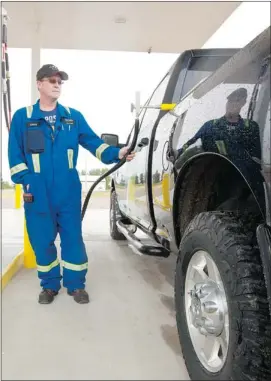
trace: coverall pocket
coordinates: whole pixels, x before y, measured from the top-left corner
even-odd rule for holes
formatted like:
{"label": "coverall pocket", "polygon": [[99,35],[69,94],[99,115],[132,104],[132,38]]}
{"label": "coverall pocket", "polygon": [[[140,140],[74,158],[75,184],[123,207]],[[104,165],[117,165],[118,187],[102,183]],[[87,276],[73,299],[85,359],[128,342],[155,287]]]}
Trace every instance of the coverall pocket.
{"label": "coverall pocket", "polygon": [[29,202],[24,202],[25,212],[28,213],[45,213],[49,211],[49,206],[47,193],[45,183],[43,178],[39,175],[35,175],[33,174],[29,182],[29,187],[27,192],[32,194],[33,198],[33,201],[28,203]]}
{"label": "coverall pocket", "polygon": [[44,134],[42,130],[40,129],[35,129],[29,128],[26,133],[26,142],[27,152],[30,153],[43,153],[45,148],[45,143]]}

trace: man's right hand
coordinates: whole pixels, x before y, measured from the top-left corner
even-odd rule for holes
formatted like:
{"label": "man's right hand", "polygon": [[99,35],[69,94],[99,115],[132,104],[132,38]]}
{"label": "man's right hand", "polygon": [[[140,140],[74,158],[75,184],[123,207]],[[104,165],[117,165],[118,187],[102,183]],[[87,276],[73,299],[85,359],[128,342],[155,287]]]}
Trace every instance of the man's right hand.
{"label": "man's right hand", "polygon": [[[124,147],[120,149],[119,154],[119,159],[122,159],[126,154],[129,148],[130,147]],[[133,152],[129,154],[126,158],[127,161],[129,161],[133,160],[135,156],[135,152]]]}

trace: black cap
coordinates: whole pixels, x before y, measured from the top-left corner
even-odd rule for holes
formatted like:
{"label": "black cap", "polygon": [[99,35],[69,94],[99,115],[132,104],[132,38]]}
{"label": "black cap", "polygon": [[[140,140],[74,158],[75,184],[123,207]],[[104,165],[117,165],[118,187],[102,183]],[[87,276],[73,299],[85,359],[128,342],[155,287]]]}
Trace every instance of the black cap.
{"label": "black cap", "polygon": [[237,102],[242,100],[246,100],[247,96],[247,90],[244,88],[238,88],[228,95],[227,99],[232,102]]}
{"label": "black cap", "polygon": [[47,65],[43,65],[38,71],[36,75],[36,79],[38,80],[42,80],[43,78],[58,75],[60,76],[63,81],[68,80],[68,75],[66,72],[62,71],[59,70],[55,65],[51,64],[45,64]]}

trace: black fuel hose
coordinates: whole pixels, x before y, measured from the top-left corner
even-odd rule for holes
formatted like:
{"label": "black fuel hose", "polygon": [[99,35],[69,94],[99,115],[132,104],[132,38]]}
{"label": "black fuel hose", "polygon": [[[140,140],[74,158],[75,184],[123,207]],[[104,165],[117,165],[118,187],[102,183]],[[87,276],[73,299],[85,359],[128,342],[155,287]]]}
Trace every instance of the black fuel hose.
{"label": "black fuel hose", "polygon": [[94,190],[99,183],[105,178],[114,172],[122,166],[126,161],[126,157],[134,150],[136,143],[139,131],[139,120],[140,119],[136,118],[134,126],[134,134],[133,139],[126,154],[125,155],[118,163],[105,173],[96,180],[89,190],[86,197],[82,208],[81,219],[83,220],[90,198]]}

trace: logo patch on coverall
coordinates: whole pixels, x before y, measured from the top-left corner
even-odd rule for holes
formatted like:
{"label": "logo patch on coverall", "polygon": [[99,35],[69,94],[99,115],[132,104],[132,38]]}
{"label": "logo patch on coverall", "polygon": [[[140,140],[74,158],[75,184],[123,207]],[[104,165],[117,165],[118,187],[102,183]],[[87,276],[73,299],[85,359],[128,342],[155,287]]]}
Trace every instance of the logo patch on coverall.
{"label": "logo patch on coverall", "polygon": [[27,123],[27,127],[37,127],[41,124],[40,123],[39,121],[35,122],[29,122]]}
{"label": "logo patch on coverall", "polygon": [[61,118],[61,122],[66,123],[64,124],[74,125],[75,124],[75,120],[66,118],[62,117],[64,118]]}

